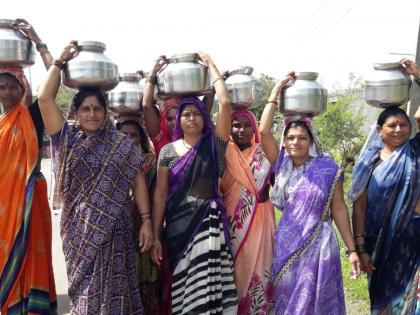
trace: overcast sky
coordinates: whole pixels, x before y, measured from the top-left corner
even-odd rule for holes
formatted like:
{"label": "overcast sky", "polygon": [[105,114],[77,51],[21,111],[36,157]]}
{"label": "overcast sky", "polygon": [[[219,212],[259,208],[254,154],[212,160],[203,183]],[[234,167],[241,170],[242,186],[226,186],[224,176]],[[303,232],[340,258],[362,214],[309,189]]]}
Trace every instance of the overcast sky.
{"label": "overcast sky", "polygon": [[[320,72],[320,81],[329,89],[337,82],[345,87],[350,70],[365,77],[371,72],[373,62],[384,60],[400,60],[401,56],[388,53],[415,54],[420,18],[420,0],[313,0],[273,1],[259,0],[214,0],[210,1],[190,0],[135,1],[123,0],[111,1],[85,0],[62,1],[58,0],[10,1],[2,5],[1,18],[25,18],[31,23],[55,57],[66,43],[73,39],[86,39],[102,41],[107,45],[106,55],[118,65],[120,72],[129,72],[141,69],[149,70],[154,59],[160,55],[201,50],[209,53],[220,69],[231,69],[241,65],[253,66],[256,77],[262,72],[280,79],[289,70]],[[30,69],[34,89],[45,74],[40,57],[37,56],[36,65]]]}

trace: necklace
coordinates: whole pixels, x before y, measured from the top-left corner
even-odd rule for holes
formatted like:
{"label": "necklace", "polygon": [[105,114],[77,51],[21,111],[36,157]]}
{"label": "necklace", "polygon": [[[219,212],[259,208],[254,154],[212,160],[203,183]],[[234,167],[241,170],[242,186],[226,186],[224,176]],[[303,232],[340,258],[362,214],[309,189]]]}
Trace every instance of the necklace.
{"label": "necklace", "polygon": [[191,149],[192,147],[192,146],[187,144],[184,139],[182,139],[183,143],[183,144],[187,149]]}

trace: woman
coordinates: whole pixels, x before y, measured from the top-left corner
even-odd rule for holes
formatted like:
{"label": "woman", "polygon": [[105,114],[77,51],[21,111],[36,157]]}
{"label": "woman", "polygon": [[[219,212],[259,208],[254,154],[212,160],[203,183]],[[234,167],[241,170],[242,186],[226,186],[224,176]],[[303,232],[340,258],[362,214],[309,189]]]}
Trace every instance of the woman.
{"label": "woman", "polygon": [[[145,315],[161,314],[160,309],[160,294],[157,268],[153,263],[148,251],[143,254],[139,253],[138,258],[139,258],[138,262],[140,283],[140,292]],[[149,190],[149,192],[154,189],[151,188],[155,182],[156,168],[156,159],[153,153],[150,152],[149,140],[142,126],[137,121],[131,120],[125,120],[116,124],[116,128],[131,138],[134,144],[142,150],[142,156],[143,166],[141,170],[145,175]]]}
{"label": "woman", "polygon": [[220,104],[220,110],[215,132],[211,129],[211,121],[203,103],[197,97],[187,97],[181,100],[177,112],[174,137],[176,141],[163,147],[159,156],[156,191],[154,198],[153,225],[155,235],[155,243],[152,249],[152,258],[159,266],[162,262],[162,225],[164,217],[166,223],[164,237],[172,274],[172,314],[235,314],[237,301],[233,277],[232,257],[228,246],[227,231],[224,221],[225,211],[218,192],[218,182],[223,168],[226,145],[230,131],[230,101],[224,82],[212,60],[208,55],[200,53],[200,58],[209,69]]}
{"label": "woman", "polygon": [[271,133],[271,128],[279,94],[289,82],[295,78],[293,71],[282,81],[276,84],[264,109],[260,125],[261,141],[265,153],[271,163],[276,162],[275,168],[276,178],[271,194],[272,203],[284,213],[275,233],[274,261],[272,271],[275,290],[275,314],[345,314],[345,308],[339,250],[339,245],[331,223],[333,219],[348,249],[348,257],[352,267],[353,277],[357,277],[361,271],[351,232],[348,211],[343,199],[343,175],[336,163],[322,152],[318,139],[312,125],[312,118],[286,117],[284,124],[283,145],[279,154],[276,141]]}
{"label": "woman", "polygon": [[[361,258],[362,270],[369,274],[369,290],[372,314],[420,314],[420,298],[419,294],[420,282],[420,174],[419,170],[420,160],[420,132],[410,141],[411,125],[408,115],[399,107],[391,107],[383,111],[378,118],[377,126],[371,134],[353,170],[353,180],[350,198],[353,202],[353,228],[355,235],[356,247]],[[402,60],[409,74],[417,74],[420,78],[420,68],[410,61]],[[420,130],[420,109],[417,109],[415,117],[418,130]]]}
{"label": "woman", "polygon": [[[57,306],[56,295],[52,263],[52,235],[51,214],[48,202],[47,191],[47,183],[40,170],[40,159],[43,141],[43,131],[44,127],[39,111],[38,102],[32,102],[30,90],[21,68],[17,67],[0,67],[0,99],[4,112],[0,117],[0,223],[0,314],[55,314]],[[26,20],[18,19],[17,28],[24,33],[39,46],[42,42],[32,26]],[[46,47],[38,49],[47,67],[51,56]]]}
{"label": "woman", "polygon": [[[72,58],[77,52],[77,47],[74,42],[65,47],[58,60],[54,60],[40,89],[39,98],[41,113],[48,133],[52,136],[53,152],[57,157],[56,166],[58,178],[56,182],[55,202],[62,202],[61,233],[69,283],[68,293],[71,301],[71,314],[143,314],[136,271],[136,250],[139,238],[142,252],[147,251],[151,244],[150,208],[145,177],[139,170],[141,166],[141,153],[128,138],[116,130],[107,116],[107,100],[99,90],[81,90],[74,97],[72,107],[77,124],[70,125],[65,121],[55,99],[60,82],[60,75],[63,64]],[[138,210],[137,214],[130,194],[131,189]],[[139,236],[138,231],[138,216],[142,220]]]}
{"label": "woman", "polygon": [[274,293],[271,277],[271,270],[274,241],[275,222],[273,206],[269,199],[268,193],[270,185],[271,165],[266,156],[260,143],[257,122],[255,117],[249,110],[239,110],[232,113],[232,130],[226,153],[226,169],[221,182],[221,189],[228,216],[232,252],[234,259],[235,282],[239,301],[238,314],[267,314],[273,309]]}

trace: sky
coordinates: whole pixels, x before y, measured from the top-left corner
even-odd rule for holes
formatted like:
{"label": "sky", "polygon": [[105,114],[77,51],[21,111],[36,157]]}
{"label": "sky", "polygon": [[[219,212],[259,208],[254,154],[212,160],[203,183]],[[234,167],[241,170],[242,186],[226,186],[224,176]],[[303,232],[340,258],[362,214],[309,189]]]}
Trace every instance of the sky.
{"label": "sky", "polygon": [[[118,67],[120,73],[141,70],[150,70],[154,60],[160,55],[202,50],[210,55],[220,70],[231,70],[241,65],[252,66],[257,77],[262,73],[281,79],[288,71],[315,71],[319,73],[319,81],[328,89],[347,86],[350,71],[366,79],[372,71],[373,62],[400,60],[403,56],[414,59],[420,22],[420,0],[414,0],[271,0],[214,0],[210,1],[192,0],[131,1],[125,0],[109,1],[87,0],[83,1],[39,0],[8,1],[2,8],[1,18],[25,18],[32,24],[41,38],[48,46],[53,55],[57,56],[71,39],[103,41],[107,46],[105,53]],[[37,53],[36,64],[27,70],[34,90],[46,74],[41,59]]]}

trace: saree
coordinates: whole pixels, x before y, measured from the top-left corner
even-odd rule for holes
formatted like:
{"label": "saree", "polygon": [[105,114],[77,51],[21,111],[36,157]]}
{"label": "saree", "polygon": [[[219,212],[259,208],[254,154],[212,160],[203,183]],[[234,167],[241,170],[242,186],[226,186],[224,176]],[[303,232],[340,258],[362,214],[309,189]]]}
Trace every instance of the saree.
{"label": "saree", "polygon": [[8,112],[0,116],[0,151],[2,155],[0,166],[0,281],[0,314],[56,314],[56,295],[52,264],[52,234],[51,215],[47,195],[47,184],[41,173],[35,170],[38,158],[38,141],[33,122],[28,109],[18,104]]}
{"label": "saree", "polygon": [[[202,138],[187,153],[180,157],[175,154],[169,166],[169,188],[165,212],[165,219],[164,240],[172,273],[172,314],[236,314],[237,306],[237,299],[233,276],[233,265],[231,252],[228,243],[229,238],[226,223],[225,210],[219,195],[219,157],[224,157],[224,150],[218,148],[217,140],[212,131],[210,119],[202,102],[196,98],[189,97],[182,100],[178,110],[174,135],[175,139],[183,137],[179,122],[183,106],[190,104],[195,104],[202,114],[204,125]],[[162,149],[159,164],[167,152],[174,145],[170,144]],[[217,149],[223,153],[216,154]]]}
{"label": "saree", "polygon": [[[345,306],[338,241],[332,225],[332,220],[330,216],[330,206],[337,182],[342,179],[342,173],[335,162],[327,156],[322,155],[313,158],[293,171],[285,187],[285,196],[281,203],[271,199],[277,208],[282,210],[283,215],[275,233],[275,240],[274,261],[272,271],[275,290],[275,314],[345,314]],[[286,163],[290,156],[284,156],[281,151],[280,158],[282,163]]]}
{"label": "saree", "polygon": [[[271,165],[259,143],[253,143],[251,147],[242,152],[231,138],[228,144],[226,155],[226,163],[227,167],[220,184],[227,213],[232,252],[234,260],[235,283],[239,301],[238,314],[266,314],[271,312],[274,307],[274,289],[271,279],[271,270],[274,242],[275,223],[273,206],[270,200],[260,202],[259,199],[268,187],[271,173]],[[254,128],[254,133],[258,136],[255,118],[250,117]],[[242,113],[235,113],[236,117],[244,114],[249,111],[239,111]]]}
{"label": "saree", "polygon": [[79,126],[65,124],[61,132],[52,137],[53,153],[58,155],[55,161],[58,174],[55,196],[58,202],[62,202],[61,234],[69,284],[68,294],[70,298],[72,314],[143,314],[136,263],[139,225],[139,220],[130,192],[134,179],[140,168],[140,153],[130,139],[115,129],[110,120],[106,120],[105,125],[93,135],[86,137]]}
{"label": "saree", "polygon": [[383,146],[383,142],[375,133],[375,128],[374,134],[368,142],[353,171],[353,180],[350,198],[353,202],[358,199],[363,191],[367,189],[368,200],[365,227],[365,238],[366,248],[375,268],[373,272],[368,278],[368,284],[372,314],[420,314],[420,214],[415,212],[416,205],[419,201],[420,191],[420,177],[419,173],[420,157],[420,144],[417,137],[408,141],[393,152],[388,159],[378,164],[380,150]]}

